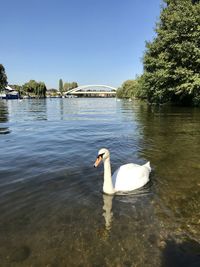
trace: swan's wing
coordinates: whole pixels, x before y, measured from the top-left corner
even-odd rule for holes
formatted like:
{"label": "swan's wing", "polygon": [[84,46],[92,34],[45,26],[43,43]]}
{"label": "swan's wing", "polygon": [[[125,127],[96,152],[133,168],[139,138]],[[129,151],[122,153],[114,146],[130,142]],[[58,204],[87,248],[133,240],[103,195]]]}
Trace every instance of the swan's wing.
{"label": "swan's wing", "polygon": [[142,166],[135,164],[131,163],[129,164],[123,165],[115,171],[112,177],[113,185],[116,191],[130,191],[138,188],[141,187],[146,184],[149,180],[149,176],[150,170],[145,166],[144,165]]}

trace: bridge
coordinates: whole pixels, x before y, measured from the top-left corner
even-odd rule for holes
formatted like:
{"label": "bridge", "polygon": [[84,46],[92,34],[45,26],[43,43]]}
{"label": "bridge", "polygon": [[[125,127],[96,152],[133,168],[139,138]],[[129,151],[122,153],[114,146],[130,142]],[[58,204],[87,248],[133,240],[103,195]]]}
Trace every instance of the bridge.
{"label": "bridge", "polygon": [[115,97],[117,89],[114,87],[106,85],[82,85],[84,86],[79,86],[76,88],[70,90],[64,93],[64,96],[67,97],[71,96],[82,97]]}

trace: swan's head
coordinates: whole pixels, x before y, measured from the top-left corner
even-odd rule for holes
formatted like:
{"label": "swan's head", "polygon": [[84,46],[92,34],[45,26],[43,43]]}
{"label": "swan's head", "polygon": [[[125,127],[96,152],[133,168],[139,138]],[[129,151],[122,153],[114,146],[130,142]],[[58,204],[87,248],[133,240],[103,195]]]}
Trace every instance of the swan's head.
{"label": "swan's head", "polygon": [[104,161],[111,156],[110,155],[110,154],[108,149],[104,148],[103,148],[99,150],[97,158],[94,164],[95,169],[97,166],[98,168],[98,166],[102,160]]}

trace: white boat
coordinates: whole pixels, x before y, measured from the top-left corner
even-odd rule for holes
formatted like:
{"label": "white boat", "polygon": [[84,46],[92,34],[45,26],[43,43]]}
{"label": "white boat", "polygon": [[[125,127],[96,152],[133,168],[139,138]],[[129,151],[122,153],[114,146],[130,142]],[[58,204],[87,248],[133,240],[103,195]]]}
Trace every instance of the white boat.
{"label": "white boat", "polygon": [[0,94],[0,99],[6,99],[6,95],[7,94],[4,93]]}

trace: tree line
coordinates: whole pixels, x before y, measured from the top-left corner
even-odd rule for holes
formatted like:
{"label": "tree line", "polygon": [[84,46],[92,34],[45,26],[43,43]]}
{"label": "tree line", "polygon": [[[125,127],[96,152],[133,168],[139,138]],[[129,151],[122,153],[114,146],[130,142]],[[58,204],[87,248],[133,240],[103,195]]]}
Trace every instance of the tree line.
{"label": "tree line", "polygon": [[[30,81],[22,85],[23,86],[14,84],[10,86],[12,87],[12,88],[19,92],[20,96],[28,96],[33,97],[42,98],[46,97],[47,88],[44,82],[38,82],[34,80],[30,80]],[[64,85],[62,79],[60,79],[59,82],[59,90],[61,94],[61,95],[65,92],[74,88],[78,87],[78,83],[76,82],[65,82]],[[1,63],[0,65],[0,92],[3,91],[8,84],[7,79],[7,77],[4,66]],[[55,89],[50,89],[53,90],[55,95],[58,94],[55,92],[59,92]]]}
{"label": "tree line", "polygon": [[[46,90],[47,90],[46,86],[44,82],[37,82],[34,80],[30,80],[30,81],[21,86],[19,85],[12,85],[12,88],[19,92],[20,95],[23,96],[25,95],[32,96],[40,98],[42,98],[46,97]],[[4,91],[6,86],[8,85],[7,78],[7,77],[4,66],[1,63],[0,66],[0,92]]]}
{"label": "tree line", "polygon": [[43,82],[38,82],[34,80],[30,80],[30,81],[22,85],[22,86],[14,84],[12,85],[10,85],[13,89],[19,92],[20,96],[26,96],[40,98],[44,98],[46,97],[46,93],[47,89],[45,83]]}
{"label": "tree line", "polygon": [[78,87],[78,83],[76,82],[65,82],[64,84],[62,79],[60,79],[59,82],[59,90],[62,95],[63,93],[68,91],[74,88]]}
{"label": "tree line", "polygon": [[138,79],[125,81],[119,89],[117,93],[118,97],[125,97],[130,98],[134,97],[147,99],[149,103],[163,104],[166,103],[173,103],[179,105],[185,105],[200,106],[200,0],[163,0],[163,6],[161,12],[159,21],[156,26],[156,36],[152,42],[146,42],[146,50],[143,57],[143,62],[144,72]]}

